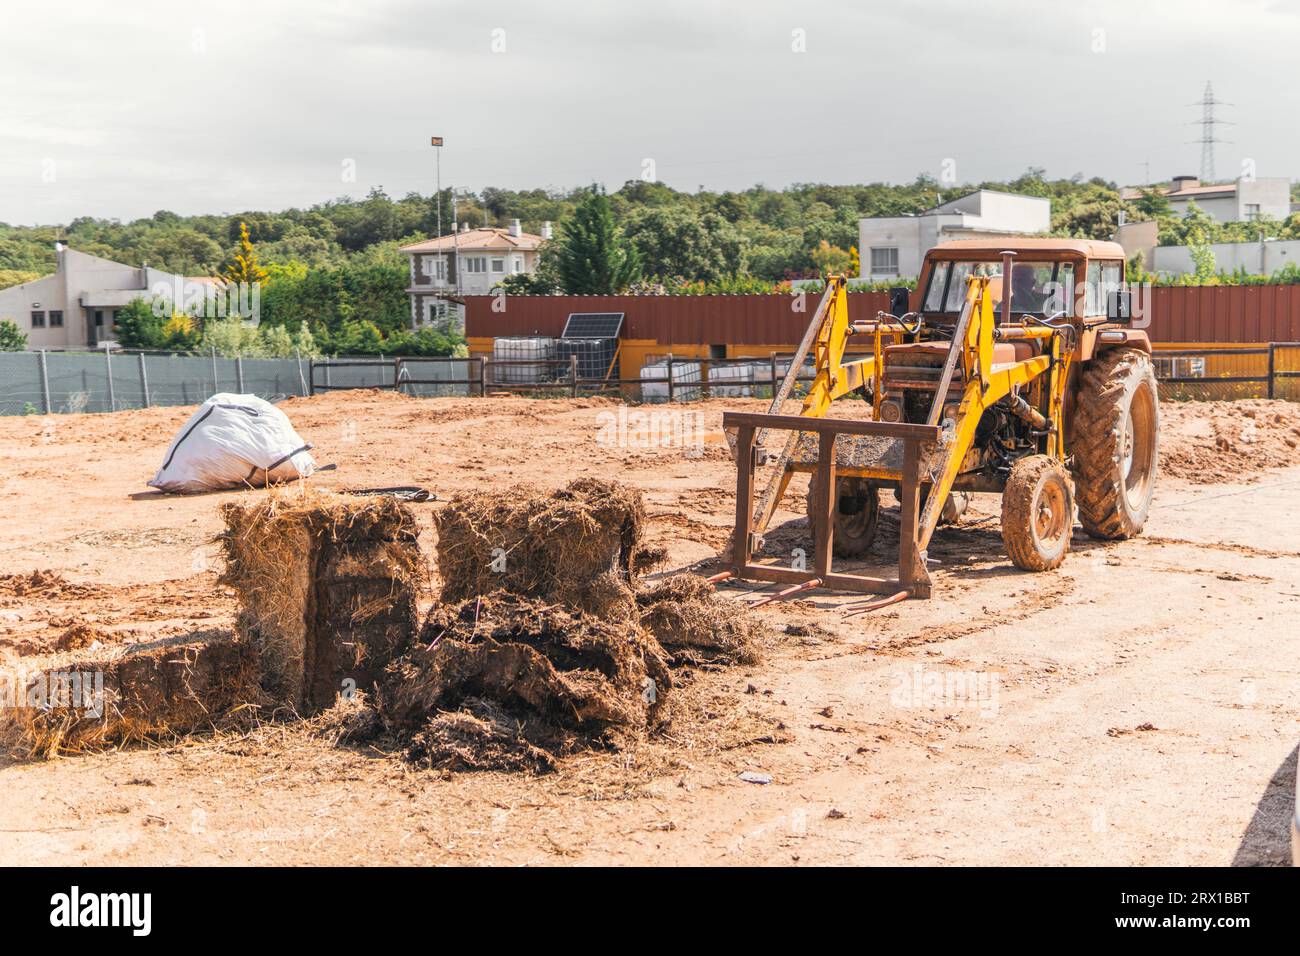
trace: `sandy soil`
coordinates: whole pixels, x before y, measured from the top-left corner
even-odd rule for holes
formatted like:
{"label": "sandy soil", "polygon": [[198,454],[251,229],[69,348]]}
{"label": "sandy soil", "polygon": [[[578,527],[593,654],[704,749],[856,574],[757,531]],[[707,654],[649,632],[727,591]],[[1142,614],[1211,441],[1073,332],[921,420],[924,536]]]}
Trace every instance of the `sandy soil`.
{"label": "sandy soil", "polygon": [[[1297,406],[1252,401],[1248,442],[1240,439],[1247,405],[1167,405],[1163,448],[1174,474],[1162,478],[1146,535],[1104,547],[1076,531],[1073,555],[1057,573],[1017,573],[1001,552],[996,499],[983,495],[959,527],[942,529],[933,543],[935,598],[845,620],[846,597],[826,594],[757,611],[772,628],[762,665],[691,673],[681,694],[688,717],[633,752],[584,756],[543,777],[419,772],[378,751],[338,747],[319,725],[283,724],[123,752],[34,763],[0,762],[0,863],[172,864],[925,863],[1209,864],[1281,862],[1286,856],[1300,716],[1300,504],[1300,456],[1292,444]],[[145,488],[171,437],[193,410],[172,408],[114,414],[0,419],[0,664],[11,667],[53,649],[153,638],[232,624],[234,597],[216,583],[217,504],[243,492],[175,498]],[[285,403],[284,407],[319,459],[340,466],[311,480],[323,489],[421,483],[441,495],[521,481],[555,487],[580,474],[616,477],[644,490],[652,515],[648,542],[669,548],[668,569],[707,566],[730,532],[733,472],[719,432],[721,410],[762,404],[715,401],[681,410],[703,416],[704,454],[619,443],[619,407],[602,401],[416,400],[359,391]],[[800,494],[789,496],[773,527],[771,554],[809,547]],[[1228,469],[1202,453],[1223,435],[1236,437]],[[883,570],[894,555],[888,524],[876,551]],[[742,782],[744,770],[771,775],[768,785]],[[743,600],[751,586],[722,589]]]}

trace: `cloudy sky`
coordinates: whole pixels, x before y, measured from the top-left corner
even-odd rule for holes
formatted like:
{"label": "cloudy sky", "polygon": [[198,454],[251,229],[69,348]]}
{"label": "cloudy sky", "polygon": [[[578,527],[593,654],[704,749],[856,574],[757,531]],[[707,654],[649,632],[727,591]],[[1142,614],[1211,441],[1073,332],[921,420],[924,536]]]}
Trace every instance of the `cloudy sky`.
{"label": "cloudy sky", "polygon": [[613,188],[647,170],[676,188],[743,188],[756,183],[910,181],[920,172],[964,181],[1013,177],[1032,164],[1055,176],[1096,175],[1129,184],[1155,179],[1199,171],[1199,99],[1208,79],[1226,106],[1216,169],[1226,179],[1252,159],[1259,176],[1300,176],[1299,0],[1107,0],[1098,3],[1006,0],[894,0],[888,3],[655,0],[613,2],[438,0],[224,0],[220,3],[149,0],[4,0],[0,53],[0,223],[55,223],[86,215],[131,220],[163,208],[185,214],[299,206],[382,187],[392,195],[434,188],[432,134],[444,135],[443,184],[465,187],[564,187],[598,181]]}

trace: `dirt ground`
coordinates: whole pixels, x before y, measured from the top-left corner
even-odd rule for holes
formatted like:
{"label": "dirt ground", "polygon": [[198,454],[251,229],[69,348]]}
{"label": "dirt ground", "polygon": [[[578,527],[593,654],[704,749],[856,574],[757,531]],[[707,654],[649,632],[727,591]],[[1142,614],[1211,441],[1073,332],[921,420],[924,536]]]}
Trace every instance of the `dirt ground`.
{"label": "dirt ground", "polygon": [[[1144,536],[1104,546],[1076,531],[1072,554],[1061,570],[1034,576],[1011,568],[998,537],[997,498],[982,495],[958,527],[940,529],[932,545],[936,596],[860,617],[841,616],[849,597],[825,594],[756,611],[771,627],[762,664],[690,672],[681,691],[687,717],[635,750],[574,757],[546,776],[422,772],[378,750],[337,746],[322,723],[278,724],[113,753],[32,763],[0,760],[0,864],[845,864],[1269,864],[1286,860],[1300,726],[1300,461],[1297,405],[1256,403],[1165,405],[1165,474]],[[262,490],[171,498],[146,488],[171,437],[194,410],[171,408],[113,414],[0,419],[0,664],[11,669],[44,652],[231,627],[235,597],[216,583],[218,503]],[[762,402],[717,400],[676,409],[659,433],[703,425],[703,449],[638,445],[638,412],[601,400],[419,399],[352,391],[282,405],[328,470],[310,480],[322,489],[420,483],[442,496],[523,481],[554,488],[581,474],[617,478],[643,490],[651,513],[649,543],[669,549],[665,570],[708,568],[730,533],[734,473],[719,431],[723,408],[761,408]],[[772,556],[810,547],[798,483],[768,539]],[[889,567],[896,524],[886,515],[872,564]],[[417,505],[432,555],[431,503]],[[722,587],[736,601],[762,588]]]}

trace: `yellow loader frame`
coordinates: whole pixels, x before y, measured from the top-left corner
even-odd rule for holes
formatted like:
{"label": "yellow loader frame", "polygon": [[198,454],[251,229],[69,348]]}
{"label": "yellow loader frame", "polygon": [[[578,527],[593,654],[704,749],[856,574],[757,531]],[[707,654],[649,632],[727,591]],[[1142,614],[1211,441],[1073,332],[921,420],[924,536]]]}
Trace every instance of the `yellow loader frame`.
{"label": "yellow loader frame", "polygon": [[[1013,322],[995,319],[994,301],[1001,293],[999,277],[969,276],[963,307],[954,326],[943,370],[925,425],[881,421],[885,337],[901,342],[919,337],[920,323],[910,328],[902,318],[881,312],[874,323],[855,325],[849,321],[846,278],[829,275],[826,291],[767,414],[724,413],[724,429],[736,433],[737,519],[730,573],[736,577],[789,583],[793,592],[819,586],[929,598],[930,584],[925,553],[949,494],[955,489],[984,411],[1007,396],[1046,433],[1045,454],[1062,461],[1065,456],[1063,421],[1064,394],[1073,350],[1061,348],[1067,327]],[[843,475],[897,483],[902,506],[898,580],[834,573],[831,568],[836,479]],[[817,499],[813,508],[815,566],[810,572],[756,563],[752,557],[794,473],[802,470],[817,475]],[[840,437],[902,442],[902,466],[837,465],[836,440]],[[870,398],[871,421],[825,418],[834,400],[856,392]],[[816,372],[798,416],[779,415],[810,350]],[[994,363],[996,341],[1036,341],[1043,345],[1038,354],[1022,360]],[[955,418],[940,421],[957,367],[961,369],[963,384]],[[845,362],[850,339],[863,334],[872,336],[871,355]],[[795,452],[802,434],[816,434],[818,453],[815,461],[796,461]],[[776,465],[757,507],[752,502],[755,470],[765,464]],[[771,431],[789,432],[781,453],[770,456],[763,441]],[[923,512],[917,514],[922,484],[930,487]],[[1012,274],[1008,255],[1001,274]]]}

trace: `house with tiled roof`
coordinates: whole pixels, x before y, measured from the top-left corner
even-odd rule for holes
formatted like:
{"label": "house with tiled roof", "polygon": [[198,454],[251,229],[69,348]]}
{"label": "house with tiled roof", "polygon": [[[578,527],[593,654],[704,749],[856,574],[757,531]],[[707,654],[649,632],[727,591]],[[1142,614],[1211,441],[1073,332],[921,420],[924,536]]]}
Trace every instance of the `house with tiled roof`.
{"label": "house with tiled roof", "polygon": [[461,296],[490,294],[493,288],[509,275],[536,272],[541,246],[552,236],[550,223],[543,223],[542,236],[523,232],[517,219],[507,228],[488,227],[475,229],[465,228],[451,234],[400,247],[408,255],[410,264],[409,292],[413,326],[463,324],[463,309],[458,301]]}
{"label": "house with tiled roof", "polygon": [[[1192,202],[1213,218],[1221,222],[1249,221],[1265,217],[1277,220],[1286,219],[1291,212],[1290,193],[1290,181],[1285,178],[1243,177],[1231,182],[1202,184],[1196,176],[1175,176],[1169,184],[1148,189],[1167,198],[1175,215],[1186,216]],[[1142,196],[1145,187],[1127,187],[1121,190],[1121,198],[1132,200]]]}

